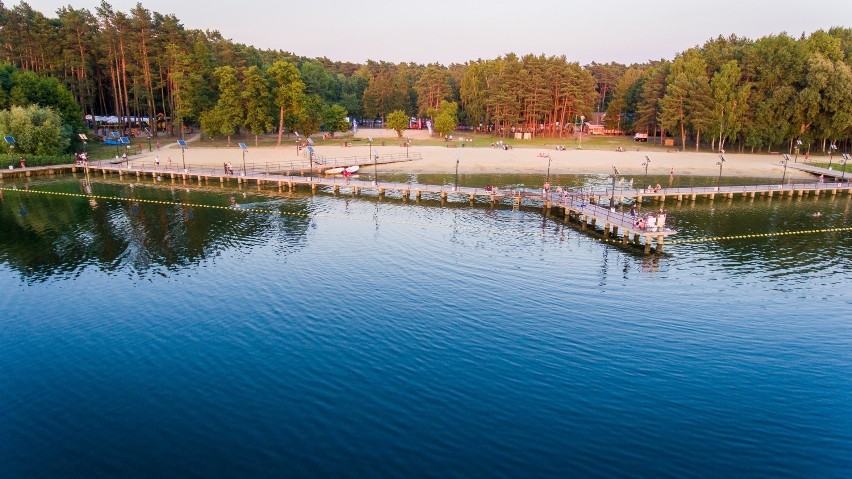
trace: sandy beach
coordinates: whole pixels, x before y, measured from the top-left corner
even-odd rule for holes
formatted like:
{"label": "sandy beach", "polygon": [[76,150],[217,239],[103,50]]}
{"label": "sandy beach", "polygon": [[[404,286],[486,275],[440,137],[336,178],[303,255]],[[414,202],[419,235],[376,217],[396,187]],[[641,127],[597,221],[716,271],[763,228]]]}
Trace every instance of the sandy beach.
{"label": "sandy beach", "polygon": [[[422,160],[379,165],[379,172],[440,173],[454,172],[458,161],[458,171],[463,174],[489,173],[502,174],[544,173],[548,166],[548,159],[540,155],[549,155],[551,159],[551,174],[610,174],[614,165],[624,176],[642,176],[645,171],[643,165],[647,156],[650,160],[648,175],[707,176],[719,175],[719,154],[700,152],[679,152],[638,145],[629,151],[585,150],[574,149],[558,151],[554,148],[518,147],[507,150],[485,147],[476,148],[463,146],[464,142],[454,141],[448,144],[456,146],[418,146],[416,142],[409,148],[410,153],[420,153]],[[773,178],[782,176],[781,155],[727,153],[722,174],[726,176]],[[399,139],[375,134],[377,130],[369,130],[375,140],[371,147],[364,141],[355,141],[350,148],[337,145],[315,145],[316,154],[326,158],[368,157],[370,153],[382,155],[405,154],[406,150]],[[186,152],[186,164],[217,168],[229,161],[235,166],[242,164],[242,152],[235,144],[230,148],[207,148],[194,141]],[[250,143],[245,162],[249,165],[271,162],[286,162],[305,161],[297,154],[292,138],[287,146],[253,148]],[[181,155],[179,147],[172,147],[135,157],[149,162],[157,154],[162,162],[166,162],[168,156],[179,163]],[[812,178],[807,174],[788,169],[787,176],[797,178]]]}

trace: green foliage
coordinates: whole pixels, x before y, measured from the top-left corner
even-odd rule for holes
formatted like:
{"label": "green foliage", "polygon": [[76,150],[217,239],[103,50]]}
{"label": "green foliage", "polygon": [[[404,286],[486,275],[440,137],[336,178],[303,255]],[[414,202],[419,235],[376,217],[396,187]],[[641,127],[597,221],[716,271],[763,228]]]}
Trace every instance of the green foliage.
{"label": "green foliage", "polygon": [[299,70],[291,63],[277,60],[267,71],[271,81],[273,102],[278,109],[279,121],[278,145],[281,144],[284,126],[289,126],[291,130],[295,128],[303,106],[305,86],[300,76]]}
{"label": "green foliage", "polygon": [[228,137],[230,146],[230,138],[244,122],[246,112],[241,94],[241,84],[233,67],[227,66],[217,68],[214,72],[218,85],[219,97],[214,108],[203,113],[201,118],[202,130],[210,135],[223,135]]}
{"label": "green foliage", "polygon": [[61,117],[51,108],[44,108],[33,104],[25,107],[15,106],[8,110],[0,111],[0,135],[15,137],[14,150],[10,151],[9,145],[3,142],[4,152],[16,154],[57,155],[63,152],[70,143],[67,131],[63,132],[63,123]]}
{"label": "green foliage", "polygon": [[[326,104],[337,104],[354,116],[384,117],[399,109],[407,115],[431,113],[436,125],[442,100],[461,104],[453,119],[474,126],[494,126],[496,135],[509,136],[513,128],[553,137],[569,132],[575,118],[606,109],[606,126],[663,135],[664,125],[685,143],[691,138],[697,145],[709,139],[721,147],[730,143],[761,148],[790,144],[796,138],[813,144],[852,139],[852,107],[849,69],[852,65],[852,28],[836,27],[796,38],[783,34],[751,40],[734,36],[713,38],[670,61],[664,60],[631,66],[592,62],[584,67],[561,56],[507,54],[497,58],[450,65],[368,61],[362,65],[320,58],[309,59],[284,51],[262,50],[228,40],[215,30],[186,29],[177,17],[149,11],[141,3],[122,13],[104,1],[91,10],[61,7],[51,19],[24,2],[11,7],[0,6],[0,39],[8,65],[0,65],[0,109],[35,104],[52,108],[61,116],[72,141],[81,130],[83,114],[128,116],[161,114],[176,124],[201,122],[204,133],[230,136],[243,126],[255,132],[269,131],[263,110],[276,119],[280,131],[296,128],[322,110],[303,102],[315,95]],[[261,105],[262,87],[258,82],[254,105],[246,105],[237,75],[254,67],[266,72],[271,82],[267,106]],[[221,68],[230,68],[232,79],[224,78]]]}
{"label": "green foliage", "polygon": [[326,130],[327,131],[332,134],[337,131],[345,131],[349,129],[349,122],[346,120],[347,112],[343,107],[337,104],[331,104],[333,105],[328,105],[323,109],[322,116],[322,120]]}
{"label": "green foliage", "polygon": [[387,119],[386,124],[387,127],[396,131],[399,138],[402,138],[402,132],[408,127],[409,123],[409,117],[404,111],[400,110],[395,110],[387,115]]}
{"label": "green foliage", "polygon": [[319,131],[323,121],[323,112],[325,111],[326,105],[320,97],[321,96],[315,94],[306,96],[303,102],[303,107],[298,114],[297,123],[297,128],[307,137]]}
{"label": "green foliage", "polygon": [[241,95],[244,104],[245,112],[244,126],[255,135],[261,135],[269,132],[272,128],[272,118],[270,114],[271,95],[268,81],[263,72],[256,66],[251,66],[245,71],[243,81],[243,87]]}
{"label": "green foliage", "polygon": [[449,102],[445,100],[442,101],[439,109],[431,111],[432,116],[435,118],[434,127],[438,134],[442,136],[446,135],[455,129],[457,125],[457,119],[458,105],[454,102]]}

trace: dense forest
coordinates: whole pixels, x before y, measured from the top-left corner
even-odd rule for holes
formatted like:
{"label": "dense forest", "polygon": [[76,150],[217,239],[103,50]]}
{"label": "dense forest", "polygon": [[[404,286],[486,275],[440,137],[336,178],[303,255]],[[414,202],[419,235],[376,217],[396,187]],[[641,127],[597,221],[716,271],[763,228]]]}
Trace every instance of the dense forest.
{"label": "dense forest", "polygon": [[1,61],[20,70],[59,80],[73,96],[83,114],[159,118],[160,132],[181,134],[184,125],[200,125],[208,134],[227,136],[241,132],[257,135],[297,129],[306,133],[345,127],[342,117],[381,118],[400,111],[411,117],[433,117],[440,112],[452,112],[454,123],[504,136],[519,130],[538,136],[560,137],[572,133],[580,117],[592,118],[595,112],[605,112],[606,128],[625,133],[646,132],[655,137],[672,137],[680,147],[762,151],[791,148],[798,139],[808,149],[826,150],[831,143],[848,150],[852,133],[852,29],[837,27],[796,38],[782,34],[755,39],[720,36],[671,58],[639,64],[597,63],[582,66],[562,56],[516,55],[449,65],[368,61],[364,64],[305,58],[283,50],[262,50],[225,39],[216,31],[187,30],[175,16],[149,11],[139,4],[129,12],[116,11],[105,0],[93,11],[63,7],[51,18],[23,3],[9,8],[0,3],[0,41],[3,47]]}

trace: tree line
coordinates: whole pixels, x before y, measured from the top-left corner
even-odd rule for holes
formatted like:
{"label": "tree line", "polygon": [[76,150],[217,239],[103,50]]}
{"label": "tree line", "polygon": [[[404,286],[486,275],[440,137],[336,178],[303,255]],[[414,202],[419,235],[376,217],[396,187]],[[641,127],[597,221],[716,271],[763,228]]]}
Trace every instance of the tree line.
{"label": "tree line", "polygon": [[457,123],[506,137],[519,130],[535,136],[561,137],[574,133],[580,117],[592,118],[593,112],[605,112],[606,127],[626,133],[646,132],[659,138],[673,136],[681,148],[698,147],[768,150],[793,145],[796,140],[823,148],[852,138],[852,28],[833,28],[797,38],[782,34],[752,40],[733,36],[717,38],[685,51],[672,60],[663,59],[640,64],[594,63],[584,66],[560,56],[506,54],[497,58],[447,65],[367,61],[362,64],[304,57],[282,50],[264,50],[224,39],[218,31],[186,29],[176,16],[149,11],[140,2],[128,12],[117,11],[104,0],[94,11],[63,6],[50,18],[23,2],[8,9],[0,2],[0,38],[3,61],[22,70],[57,79],[65,85],[84,114],[166,118],[164,131],[182,132],[185,124],[200,125],[206,133],[228,137],[240,132],[259,135],[286,130],[313,133],[325,125],[327,130],[342,129],[342,117],[385,118],[393,111],[396,125],[405,116],[430,117],[444,128]]}

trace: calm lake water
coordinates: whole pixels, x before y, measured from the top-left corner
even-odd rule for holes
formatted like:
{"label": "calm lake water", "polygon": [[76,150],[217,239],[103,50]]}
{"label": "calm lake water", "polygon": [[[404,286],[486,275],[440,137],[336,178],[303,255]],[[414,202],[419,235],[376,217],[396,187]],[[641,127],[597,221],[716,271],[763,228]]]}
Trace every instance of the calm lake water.
{"label": "calm lake water", "polygon": [[[666,203],[678,239],[699,241],[667,246],[665,255],[648,257],[606,245],[532,209],[426,200],[420,205],[391,198],[293,194],[124,182],[66,177],[52,182],[0,183],[0,468],[0,477],[644,477],[758,477],[849,478],[852,468],[852,232],[839,232],[703,241],[715,237],[852,226],[851,197]],[[465,176],[464,185],[541,184],[541,177]],[[606,177],[562,177],[558,184],[606,184]],[[455,178],[437,175],[414,180],[446,184]],[[678,180],[711,185],[715,178]]]}

